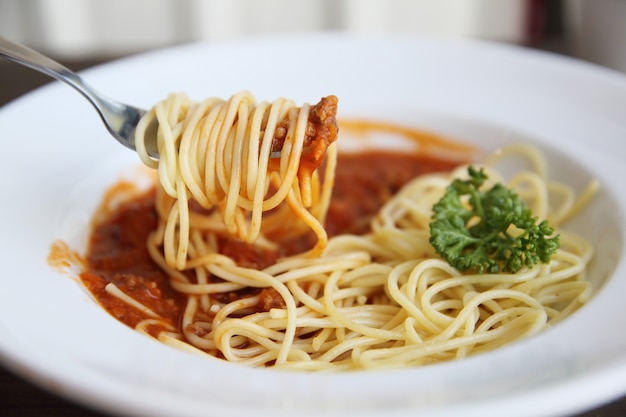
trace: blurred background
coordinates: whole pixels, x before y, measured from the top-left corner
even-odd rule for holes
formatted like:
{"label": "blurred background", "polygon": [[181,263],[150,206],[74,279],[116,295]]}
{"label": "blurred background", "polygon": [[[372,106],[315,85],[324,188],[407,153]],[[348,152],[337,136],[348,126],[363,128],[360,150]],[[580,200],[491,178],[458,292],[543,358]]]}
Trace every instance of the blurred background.
{"label": "blurred background", "polygon": [[72,59],[99,56],[115,56],[163,46],[199,40],[216,40],[282,32],[332,30],[415,33],[486,38],[512,42],[525,42],[530,30],[529,12],[540,2],[523,0],[278,0],[19,0],[0,0],[0,27],[3,35],[29,44],[57,56]]}
{"label": "blurred background", "polygon": [[[388,32],[474,38],[519,44],[574,56],[626,72],[626,0],[226,0],[0,0],[0,35],[24,43],[61,61],[71,68],[77,70],[102,62],[151,49],[197,41],[215,41],[271,34],[329,30],[365,32]],[[17,77],[15,67],[2,61],[0,65],[0,77]],[[11,98],[20,93],[19,86],[3,85],[2,98]]]}

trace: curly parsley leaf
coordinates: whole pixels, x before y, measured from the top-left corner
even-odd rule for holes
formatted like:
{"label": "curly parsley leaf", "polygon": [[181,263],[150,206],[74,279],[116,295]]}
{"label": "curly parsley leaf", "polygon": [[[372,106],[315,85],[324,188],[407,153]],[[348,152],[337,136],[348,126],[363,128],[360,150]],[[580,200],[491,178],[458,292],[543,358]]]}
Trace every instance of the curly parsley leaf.
{"label": "curly parsley leaf", "polygon": [[441,256],[452,266],[462,271],[471,270],[481,273],[516,272],[525,266],[530,268],[538,262],[547,263],[560,245],[559,235],[553,236],[554,230],[545,220],[539,223],[537,219],[516,193],[499,183],[486,191],[480,190],[487,177],[483,169],[477,170],[471,165],[468,169],[469,179],[465,180],[455,179],[448,187],[445,194],[433,207],[433,214],[430,226],[430,242],[437,252]]}

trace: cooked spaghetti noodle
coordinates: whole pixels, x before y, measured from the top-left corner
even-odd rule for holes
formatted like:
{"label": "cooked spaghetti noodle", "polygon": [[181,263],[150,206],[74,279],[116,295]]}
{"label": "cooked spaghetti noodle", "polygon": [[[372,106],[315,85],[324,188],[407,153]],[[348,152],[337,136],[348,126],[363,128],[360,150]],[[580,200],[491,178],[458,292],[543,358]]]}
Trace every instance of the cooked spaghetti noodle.
{"label": "cooked spaghetti noodle", "polygon": [[[224,102],[192,103],[182,96],[172,96],[149,113],[164,127],[159,137],[159,162],[152,161],[138,148],[146,163],[158,166],[160,186],[156,199],[158,225],[147,241],[150,256],[169,276],[169,286],[186,297],[179,327],[110,287],[107,292],[146,313],[134,328],[175,347],[219,357],[242,364],[304,370],[345,370],[424,365],[486,352],[545,329],[572,313],[587,301],[593,291],[584,271],[592,256],[592,246],[582,238],[559,228],[598,190],[595,182],[578,198],[569,186],[549,182],[541,153],[526,146],[510,147],[489,157],[484,164],[490,182],[502,182],[514,188],[540,219],[548,219],[561,236],[561,247],[549,262],[513,273],[487,274],[460,273],[438,257],[429,243],[429,225],[433,207],[453,179],[467,174],[465,165],[450,172],[423,175],[408,183],[380,209],[366,235],[345,234],[326,239],[322,228],[334,171],[335,146],[328,146],[328,160],[323,175],[309,169],[305,180],[296,166],[301,157],[302,144],[282,145],[280,161],[268,162],[273,128],[289,113],[289,129],[299,130],[306,117],[286,103],[265,105],[265,109],[283,109],[260,122],[249,95],[243,94]],[[277,259],[259,268],[238,263],[221,249],[225,238],[252,242],[261,251],[274,249],[292,231],[300,235],[310,228],[317,236],[316,250]],[[527,157],[533,168],[506,179],[491,164],[511,155]],[[265,134],[246,128],[252,119],[265,124]],[[226,126],[230,134],[222,138],[219,134]],[[225,117],[235,111],[243,124],[236,118]],[[270,172],[274,162],[278,171]],[[289,204],[279,205],[281,198]]]}
{"label": "cooked spaghetti noodle", "polygon": [[[211,98],[199,103],[191,101],[183,94],[173,94],[152,108],[138,125],[135,143],[139,157],[147,166],[158,169],[160,190],[168,196],[159,198],[160,215],[167,217],[160,239],[168,266],[183,271],[199,256],[188,252],[197,250],[190,240],[190,231],[198,228],[216,233],[233,235],[248,243],[255,243],[261,235],[262,216],[265,236],[288,230],[293,234],[304,233],[303,224],[314,231],[319,241],[311,253],[318,253],[326,246],[327,236],[322,224],[330,197],[336,153],[334,142],[337,134],[336,113],[337,98],[333,96],[325,97],[315,106],[304,105],[298,108],[291,100],[278,99],[271,103],[257,101],[247,92],[243,91],[226,100]],[[145,143],[149,124],[156,121],[158,128],[157,133],[159,160],[154,160],[148,154]],[[189,208],[190,199],[206,210],[212,211],[211,215],[201,215]],[[327,155],[326,174],[321,182],[317,169]],[[282,215],[285,209],[291,210],[296,216]],[[274,154],[281,156],[272,161]]]}

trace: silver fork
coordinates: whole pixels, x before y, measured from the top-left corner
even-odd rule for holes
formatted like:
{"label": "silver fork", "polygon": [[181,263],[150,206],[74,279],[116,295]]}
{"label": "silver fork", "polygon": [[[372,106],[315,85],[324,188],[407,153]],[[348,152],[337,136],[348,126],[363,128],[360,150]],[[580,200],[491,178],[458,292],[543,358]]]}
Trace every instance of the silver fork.
{"label": "silver fork", "polygon": [[[131,150],[135,150],[135,132],[137,124],[146,111],[142,109],[110,99],[100,94],[85,82],[79,75],[57,62],[44,55],[21,44],[0,37],[0,57],[12,61],[43,73],[69,85],[78,91],[92,104],[99,114],[107,129],[118,142]],[[158,153],[156,135],[156,126],[153,134],[147,133],[146,148],[151,157],[158,158]]]}

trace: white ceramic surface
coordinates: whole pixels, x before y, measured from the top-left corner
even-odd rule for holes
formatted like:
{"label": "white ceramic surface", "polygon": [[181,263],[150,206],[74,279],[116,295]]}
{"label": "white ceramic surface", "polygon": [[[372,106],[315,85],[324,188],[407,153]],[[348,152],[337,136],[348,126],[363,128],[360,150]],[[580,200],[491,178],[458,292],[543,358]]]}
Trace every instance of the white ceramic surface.
{"label": "white ceramic surface", "polygon": [[70,275],[56,271],[46,261],[52,242],[61,238],[79,251],[83,246],[89,219],[105,188],[124,175],[136,175],[137,156],[109,138],[92,108],[72,89],[55,82],[0,109],[0,187],[3,203],[0,207],[0,357],[5,365],[52,392],[91,406],[127,416],[413,416],[552,416],[572,414],[626,393],[626,288],[625,241],[626,76],[591,65],[514,47],[468,41],[396,37],[360,37],[330,34],[183,46],[134,57],[83,72],[86,79],[98,89],[121,100],[147,107],[172,91],[186,91],[193,98],[225,96],[246,88],[262,100],[284,95],[302,103],[332,93],[340,97],[340,111],[343,117],[373,118],[428,129],[490,149],[512,140],[530,140],[544,149],[550,158],[550,174],[581,189],[591,177],[602,181],[602,193],[570,227],[590,238],[598,253],[589,275],[599,289],[589,304],[562,323],[536,336],[493,352],[456,362],[412,369],[338,374],[290,373],[264,369],[250,369],[173,350],[124,327],[100,309]]}

